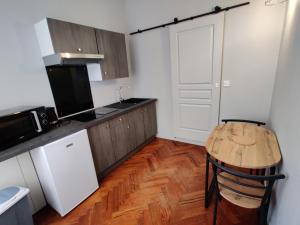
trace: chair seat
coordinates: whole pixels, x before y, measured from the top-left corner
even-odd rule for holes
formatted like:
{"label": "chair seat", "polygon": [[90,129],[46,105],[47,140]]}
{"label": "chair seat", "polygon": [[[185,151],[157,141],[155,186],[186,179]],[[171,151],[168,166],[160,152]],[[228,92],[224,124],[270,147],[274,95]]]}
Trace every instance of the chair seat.
{"label": "chair seat", "polygon": [[[224,172],[221,172],[218,176],[219,187],[221,196],[233,204],[237,205],[241,207],[252,209],[260,207],[262,199],[257,197],[252,197],[242,194],[237,193],[222,186],[224,185],[230,188],[247,194],[259,196],[263,196],[265,192],[265,188],[263,184],[257,181],[253,181],[248,179],[239,178],[237,177]],[[231,181],[230,180],[245,184],[252,185],[254,185],[262,188],[250,187],[249,187],[234,183]],[[227,180],[226,178],[231,179]]]}

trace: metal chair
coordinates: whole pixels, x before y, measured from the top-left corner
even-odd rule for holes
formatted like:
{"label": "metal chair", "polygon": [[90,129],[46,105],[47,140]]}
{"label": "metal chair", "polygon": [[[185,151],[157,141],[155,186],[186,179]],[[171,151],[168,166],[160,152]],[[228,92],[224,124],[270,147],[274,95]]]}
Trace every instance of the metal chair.
{"label": "metal chair", "polygon": [[267,218],[271,195],[273,186],[276,180],[283,179],[286,177],[282,174],[270,175],[266,176],[256,175],[251,175],[243,173],[221,165],[216,160],[209,156],[208,159],[212,165],[213,169],[213,180],[215,187],[216,196],[215,197],[215,203],[214,210],[213,225],[216,225],[217,220],[217,216],[218,202],[221,196],[233,204],[241,207],[253,209],[259,209],[260,219],[260,225],[267,225]]}

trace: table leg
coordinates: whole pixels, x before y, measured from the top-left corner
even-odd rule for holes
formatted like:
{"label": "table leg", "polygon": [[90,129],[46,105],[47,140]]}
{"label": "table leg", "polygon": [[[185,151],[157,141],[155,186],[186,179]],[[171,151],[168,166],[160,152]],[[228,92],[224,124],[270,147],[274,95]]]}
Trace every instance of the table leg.
{"label": "table leg", "polygon": [[274,166],[270,168],[270,175],[274,175],[276,171],[276,167]]}
{"label": "table leg", "polygon": [[209,162],[208,157],[209,157],[207,153],[206,156],[206,165],[205,180],[205,208],[208,208],[209,204],[208,195],[208,187],[209,171]]}
{"label": "table leg", "polygon": [[214,188],[214,182],[211,182],[209,185],[209,162],[208,157],[209,159],[209,155],[207,152],[206,159],[206,164],[205,181],[205,208],[208,208],[209,206],[210,201],[213,194]]}

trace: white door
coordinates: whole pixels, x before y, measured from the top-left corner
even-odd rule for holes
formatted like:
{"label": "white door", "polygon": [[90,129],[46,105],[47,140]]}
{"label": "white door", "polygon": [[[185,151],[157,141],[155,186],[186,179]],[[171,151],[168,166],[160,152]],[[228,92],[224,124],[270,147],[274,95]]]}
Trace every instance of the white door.
{"label": "white door", "polygon": [[218,125],[219,115],[220,87],[222,59],[223,33],[224,19],[224,12],[218,14],[209,16],[178,24],[170,27],[170,41],[171,55],[172,75],[173,97],[173,112],[174,136],[179,139],[183,139],[189,142],[204,143],[214,126]]}

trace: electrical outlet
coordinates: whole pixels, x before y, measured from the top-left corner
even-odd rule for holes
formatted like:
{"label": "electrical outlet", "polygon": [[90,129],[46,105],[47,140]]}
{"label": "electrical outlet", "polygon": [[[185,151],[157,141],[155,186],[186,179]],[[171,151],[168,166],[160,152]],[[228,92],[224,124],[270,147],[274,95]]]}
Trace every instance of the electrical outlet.
{"label": "electrical outlet", "polygon": [[289,1],[287,0],[265,0],[265,5],[268,6],[274,6],[274,5],[283,3]]}

